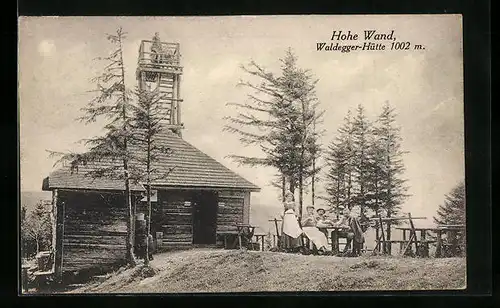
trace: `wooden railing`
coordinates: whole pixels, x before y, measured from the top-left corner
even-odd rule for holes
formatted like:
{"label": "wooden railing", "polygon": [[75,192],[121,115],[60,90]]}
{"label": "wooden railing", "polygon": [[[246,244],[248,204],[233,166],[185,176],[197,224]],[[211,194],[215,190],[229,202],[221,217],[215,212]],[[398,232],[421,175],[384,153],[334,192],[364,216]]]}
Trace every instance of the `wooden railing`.
{"label": "wooden railing", "polygon": [[160,67],[180,67],[180,45],[177,43],[160,43],[161,49],[155,52],[151,50],[152,45],[153,41],[143,40],[140,45],[139,49],[138,66],[145,66],[152,65]]}

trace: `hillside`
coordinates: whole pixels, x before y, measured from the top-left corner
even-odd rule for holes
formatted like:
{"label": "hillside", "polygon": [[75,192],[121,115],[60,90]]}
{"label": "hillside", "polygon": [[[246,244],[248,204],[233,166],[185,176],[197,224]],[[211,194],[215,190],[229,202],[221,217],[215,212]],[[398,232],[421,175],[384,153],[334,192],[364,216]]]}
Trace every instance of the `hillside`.
{"label": "hillside", "polygon": [[41,200],[51,200],[51,196],[52,196],[51,192],[43,191],[22,191],[20,197],[20,206],[24,205],[27,209],[27,211],[30,211],[35,208],[36,204]]}
{"label": "hillside", "polygon": [[196,249],[192,250],[158,254],[151,263],[152,271],[146,271],[139,266],[131,269],[123,269],[108,275],[106,280],[89,284],[67,293],[144,293],[229,292],[296,291],[399,290],[461,289],[465,287],[466,259],[453,258],[449,259],[429,259],[378,257],[345,258],[265,252],[250,252],[235,250],[219,250]]}
{"label": "hillside", "polygon": [[261,232],[266,233],[269,231],[275,233],[274,223],[267,221],[274,218],[279,218],[282,211],[282,207],[279,203],[275,205],[251,204],[250,209],[250,224],[257,227],[255,232]]}

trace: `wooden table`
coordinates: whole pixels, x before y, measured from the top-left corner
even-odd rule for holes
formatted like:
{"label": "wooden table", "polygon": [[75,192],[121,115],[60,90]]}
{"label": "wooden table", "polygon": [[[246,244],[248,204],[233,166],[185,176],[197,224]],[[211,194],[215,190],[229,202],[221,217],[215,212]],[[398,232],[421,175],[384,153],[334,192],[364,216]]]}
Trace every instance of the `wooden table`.
{"label": "wooden table", "polygon": [[451,244],[450,244],[452,251],[451,255],[453,256],[458,254],[458,248],[459,246],[457,234],[459,232],[465,232],[465,225],[438,225],[437,228],[433,229],[436,233],[437,237],[436,258],[443,257],[442,248],[443,245],[442,240],[442,236],[443,232],[448,232],[449,237],[451,237]]}
{"label": "wooden table", "polygon": [[[237,230],[228,230],[226,231],[219,231],[218,230],[217,235],[222,236],[224,241],[224,248],[227,249],[234,249],[238,248],[242,250],[243,246],[240,232]],[[264,247],[264,240],[265,234],[254,234],[253,237],[256,237],[257,241],[260,240],[262,244],[262,247]],[[234,240],[230,241],[232,237]]]}
{"label": "wooden table", "polygon": [[342,232],[346,232],[350,230],[349,228],[345,227],[327,227],[329,228],[324,228],[331,232],[330,233],[331,240],[332,246],[332,251],[334,254],[339,253],[339,233]]}
{"label": "wooden table", "polygon": [[[224,231],[218,231],[217,234],[222,236],[224,240],[224,249],[233,249],[237,244],[238,231],[234,230],[228,230]],[[229,246],[229,239],[230,237],[234,237],[234,241]]]}

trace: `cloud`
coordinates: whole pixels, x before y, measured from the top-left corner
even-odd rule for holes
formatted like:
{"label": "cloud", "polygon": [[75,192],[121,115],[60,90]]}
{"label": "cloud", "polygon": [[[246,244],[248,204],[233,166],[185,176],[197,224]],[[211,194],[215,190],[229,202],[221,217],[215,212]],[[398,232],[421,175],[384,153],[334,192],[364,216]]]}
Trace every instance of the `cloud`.
{"label": "cloud", "polygon": [[56,47],[53,41],[51,40],[42,40],[38,45],[38,52],[43,56],[48,56],[50,55],[55,51]]}
{"label": "cloud", "polygon": [[225,80],[233,78],[234,75],[239,72],[239,67],[240,63],[234,59],[231,59],[224,61],[209,72],[208,79],[213,80]]}

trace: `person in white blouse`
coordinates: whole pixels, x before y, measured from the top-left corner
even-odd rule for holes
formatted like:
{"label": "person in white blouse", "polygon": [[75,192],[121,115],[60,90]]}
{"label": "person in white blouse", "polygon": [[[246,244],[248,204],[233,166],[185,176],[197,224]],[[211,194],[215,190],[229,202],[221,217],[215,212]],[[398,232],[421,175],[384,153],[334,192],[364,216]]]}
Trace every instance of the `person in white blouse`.
{"label": "person in white blouse", "polygon": [[283,216],[282,231],[282,244],[284,249],[288,251],[294,252],[299,250],[301,246],[301,236],[303,232],[298,222],[297,207],[294,200],[294,195],[290,191],[285,194],[285,200],[283,204],[284,210]]}

